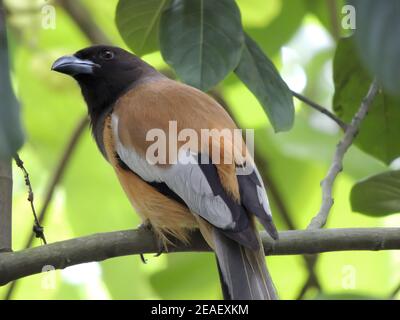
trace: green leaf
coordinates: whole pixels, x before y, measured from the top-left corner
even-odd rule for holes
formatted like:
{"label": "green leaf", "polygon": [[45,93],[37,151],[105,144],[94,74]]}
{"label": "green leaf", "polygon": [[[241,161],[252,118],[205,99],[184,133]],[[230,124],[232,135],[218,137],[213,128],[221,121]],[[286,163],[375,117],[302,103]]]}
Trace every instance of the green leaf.
{"label": "green leaf", "polygon": [[244,40],[239,9],[233,0],[175,0],[164,13],[161,19],[160,40],[161,52],[166,62],[172,66],[183,81],[206,92],[224,79],[239,63]]}
{"label": "green leaf", "polygon": [[[398,142],[400,138],[400,102],[387,94],[380,92],[375,98],[368,115],[362,123],[359,134],[354,142],[362,150],[388,164],[396,158],[400,156],[400,145]],[[363,67],[361,62],[358,58],[355,45],[352,38],[341,39],[338,45],[335,55],[334,62],[334,76],[335,92],[333,100],[333,108],[340,118],[346,122],[350,122],[352,118],[359,108],[362,100],[365,96],[372,81],[368,73]]]}
{"label": "green leaf", "polygon": [[0,159],[8,159],[12,157],[22,145],[24,138],[20,122],[19,108],[19,104],[14,94],[9,73],[9,61],[8,54],[7,37],[4,18],[1,13],[2,8],[0,6],[0,88]]}
{"label": "green leaf", "polygon": [[397,0],[387,0],[383,1],[369,0],[354,0],[349,2],[355,6],[357,15],[357,28],[355,34],[359,52],[364,62],[372,74],[376,76],[383,86],[385,90],[394,95],[400,96],[400,43],[399,39],[400,27],[400,2]]}
{"label": "green leaf", "polygon": [[170,1],[171,0],[120,0],[117,6],[116,15],[116,25],[123,39],[130,49],[138,55],[141,56],[145,54],[150,53],[159,49],[159,27],[161,15],[163,11]]}
{"label": "green leaf", "polygon": [[246,36],[246,44],[243,50],[240,62],[235,72],[243,82],[256,97],[266,112],[273,127],[276,132],[288,130],[292,128],[294,121],[294,111],[293,98],[290,90],[279,74],[272,62],[266,56],[254,41],[248,36]]}
{"label": "green leaf", "polygon": [[373,216],[383,216],[400,212],[400,170],[395,171],[391,171],[376,175],[363,180],[354,185],[351,192],[351,198],[350,196],[353,211],[361,212],[362,213]]}

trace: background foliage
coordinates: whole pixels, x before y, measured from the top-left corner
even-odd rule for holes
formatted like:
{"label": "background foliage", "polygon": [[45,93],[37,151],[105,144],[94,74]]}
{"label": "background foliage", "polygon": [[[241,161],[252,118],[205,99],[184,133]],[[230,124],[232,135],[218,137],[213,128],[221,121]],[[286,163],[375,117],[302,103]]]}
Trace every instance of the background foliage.
{"label": "background foliage", "polygon": [[[218,0],[218,6],[206,7],[206,13],[201,20],[201,1],[193,0],[191,9],[198,13],[186,25],[191,26],[182,32],[183,9],[179,1],[155,0],[82,0],[100,29],[118,46],[131,49],[157,68],[166,69],[171,65],[180,79],[203,89],[217,88],[224,97],[232,113],[243,128],[256,128],[256,150],[266,164],[274,186],[282,196],[292,223],[296,228],[304,228],[319,209],[320,201],[319,182],[324,176],[341,133],[334,122],[298,102],[292,107],[292,97],[271,63],[275,64],[289,87],[334,110],[345,122],[350,120],[366,92],[374,72],[379,74],[388,93],[381,93],[362,127],[356,145],[346,154],[345,169],[335,184],[335,203],[327,227],[371,227],[400,225],[399,216],[386,214],[399,212],[399,174],[388,170],[399,168],[399,105],[396,96],[396,74],[389,74],[391,81],[386,82],[386,73],[376,69],[384,59],[386,71],[396,67],[399,44],[395,40],[378,62],[373,50],[379,46],[370,44],[371,51],[358,58],[359,47],[367,40],[361,28],[356,41],[338,39],[350,32],[341,28],[343,2],[331,0],[240,0],[234,1]],[[42,7],[49,3],[44,0],[14,0],[6,2],[9,13],[9,48],[12,67],[12,80],[16,94],[22,106],[22,116],[27,138],[21,154],[30,172],[40,207],[47,184],[70,134],[87,110],[77,86],[72,80],[50,72],[50,65],[59,56],[73,52],[91,44],[62,6],[56,4],[56,29],[44,29]],[[153,299],[208,299],[221,298],[214,258],[211,254],[190,254],[184,253],[149,257],[148,265],[143,265],[138,257],[128,257],[74,267],[51,275],[38,275],[19,281],[13,299]],[[45,223],[47,239],[51,242],[94,233],[136,227],[139,222],[109,166],[103,160],[87,130],[81,139],[63,180],[58,187]],[[321,255],[315,267],[322,290],[312,287],[307,290],[303,298],[387,297],[400,280],[399,263],[400,257],[398,252],[341,252]],[[281,297],[285,299],[297,298],[309,274],[304,261],[300,256],[268,257],[269,267]],[[31,231],[32,223],[23,182],[19,172],[15,170],[14,207],[14,250],[21,249]],[[289,229],[277,202],[271,200],[279,230]],[[203,42],[194,41],[202,21],[206,24]],[[360,26],[369,18],[368,12],[362,11]],[[398,2],[387,0],[393,7],[398,14]],[[225,14],[231,15],[226,21],[218,19]],[[7,287],[0,287],[0,297],[6,292]],[[55,285],[51,286],[48,277],[54,277]],[[222,52],[213,52],[210,48],[221,48]],[[364,179],[384,172],[381,176]]]}

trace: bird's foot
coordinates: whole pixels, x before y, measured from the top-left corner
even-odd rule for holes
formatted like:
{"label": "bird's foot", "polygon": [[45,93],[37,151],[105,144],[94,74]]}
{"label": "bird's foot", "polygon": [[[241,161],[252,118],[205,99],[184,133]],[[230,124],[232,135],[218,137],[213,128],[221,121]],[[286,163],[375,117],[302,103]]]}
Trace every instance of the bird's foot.
{"label": "bird's foot", "polygon": [[147,220],[143,221],[138,227],[138,230],[143,230],[150,231],[154,232],[153,228],[149,220]]}
{"label": "bird's foot", "polygon": [[140,256],[141,260],[143,264],[147,264],[147,259],[143,256],[145,255],[141,253]]}
{"label": "bird's foot", "polygon": [[158,257],[162,255],[165,251],[164,249],[164,245],[161,240],[159,240],[157,241],[158,245],[158,250],[156,254],[155,253],[154,257]]}
{"label": "bird's foot", "polygon": [[157,248],[158,248],[157,252],[154,256],[154,257],[158,257],[162,255],[165,251],[165,244],[162,239],[162,237],[156,234],[156,238]]}
{"label": "bird's foot", "polygon": [[[147,220],[146,220],[138,226],[138,230],[153,231],[150,222]],[[143,264],[147,264],[147,260],[144,256],[144,254],[140,254],[140,257]]]}
{"label": "bird's foot", "polygon": [[[143,230],[150,231],[155,235],[157,243],[157,248],[158,248],[157,252],[154,256],[154,257],[158,257],[162,255],[165,251],[165,246],[161,238],[155,231],[153,227],[149,221],[147,220],[138,226],[139,231],[140,230]],[[147,263],[147,259],[144,256],[144,254],[140,254],[140,257],[143,263],[145,264]]]}

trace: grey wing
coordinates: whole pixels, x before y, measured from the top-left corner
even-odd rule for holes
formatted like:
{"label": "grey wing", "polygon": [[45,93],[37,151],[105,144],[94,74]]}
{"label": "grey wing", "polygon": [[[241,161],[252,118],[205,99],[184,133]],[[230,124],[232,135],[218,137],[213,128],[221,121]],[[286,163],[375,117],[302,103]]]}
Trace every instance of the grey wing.
{"label": "grey wing", "polygon": [[183,161],[180,157],[178,163],[165,168],[151,164],[133,150],[125,147],[120,143],[116,143],[116,149],[120,158],[127,166],[131,170],[145,181],[154,186],[162,184],[166,186],[160,192],[172,194],[180,198],[193,213],[198,215],[215,227],[219,229],[229,237],[250,248],[258,248],[259,244],[250,222],[246,209],[227,194],[222,185],[216,167],[211,163],[203,164],[202,155],[193,153],[187,154],[185,152]]}
{"label": "grey wing", "polygon": [[258,248],[259,244],[254,232],[245,208],[231,197],[227,193],[223,187],[218,174],[216,166],[211,163],[204,163],[201,161],[201,155],[191,154],[192,159],[189,164],[177,164],[173,166],[163,180],[168,186],[172,190],[181,197],[191,211],[197,214],[214,226],[222,231],[225,235],[250,248]]}

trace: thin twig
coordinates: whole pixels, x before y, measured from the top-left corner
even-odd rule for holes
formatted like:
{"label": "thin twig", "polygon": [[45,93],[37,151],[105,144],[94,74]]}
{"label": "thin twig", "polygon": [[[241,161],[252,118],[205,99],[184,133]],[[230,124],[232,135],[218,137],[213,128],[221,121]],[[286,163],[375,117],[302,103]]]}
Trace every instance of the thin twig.
{"label": "thin twig", "polygon": [[[74,130],[66,146],[50,181],[45,196],[44,202],[42,207],[39,213],[38,220],[40,224],[44,222],[50,204],[54,194],[55,189],[60,182],[65,172],[70,159],[74,152],[81,136],[84,130],[87,126],[89,122],[88,117],[84,116],[80,121]],[[9,287],[4,297],[4,300],[10,300],[14,293],[17,285],[17,281],[13,281]],[[31,234],[26,243],[24,247],[27,249],[32,245],[35,238],[33,234]]]}
{"label": "thin twig", "polygon": [[[74,265],[96,261],[101,261],[116,257],[137,254],[159,253],[159,246],[152,231],[142,229],[98,234],[69,240],[12,253],[1,253],[0,258],[0,286],[17,279],[42,272],[43,267],[50,265],[56,269],[62,269]],[[260,232],[265,252],[269,255],[283,255],[314,254],[323,252],[365,250],[400,250],[400,228],[351,228],[349,229],[327,229],[284,231],[279,233],[279,240],[274,241],[264,232]],[[194,231],[189,245],[176,242],[168,248],[168,252],[205,252],[210,250],[200,232]]]}
{"label": "thin twig", "polygon": [[346,131],[348,127],[348,124],[347,124],[338,117],[332,113],[326,108],[313,101],[306,97],[294,91],[291,91],[294,97],[308,105],[314,109],[327,116],[335,122],[336,122],[339,127],[344,131]]}
{"label": "thin twig", "polygon": [[47,244],[46,238],[44,233],[44,229],[39,220],[36,211],[34,203],[34,195],[33,190],[28,171],[26,169],[23,162],[18,154],[17,153],[14,157],[16,164],[22,171],[24,175],[24,177],[25,183],[28,189],[28,196],[27,200],[29,201],[34,219],[34,224],[33,231],[36,237],[41,239],[45,245],[46,244]]}
{"label": "thin twig", "polygon": [[342,139],[337,146],[333,161],[327,175],[321,183],[322,193],[322,204],[319,212],[312,220],[308,227],[310,229],[320,228],[325,225],[331,208],[334,202],[332,197],[333,185],[337,176],[343,170],[343,159],[346,152],[352,144],[358,132],[360,126],[363,120],[366,116],[373,101],[378,92],[378,83],[374,80],[370,87],[366,96],[363,100],[359,109],[347,129]]}

